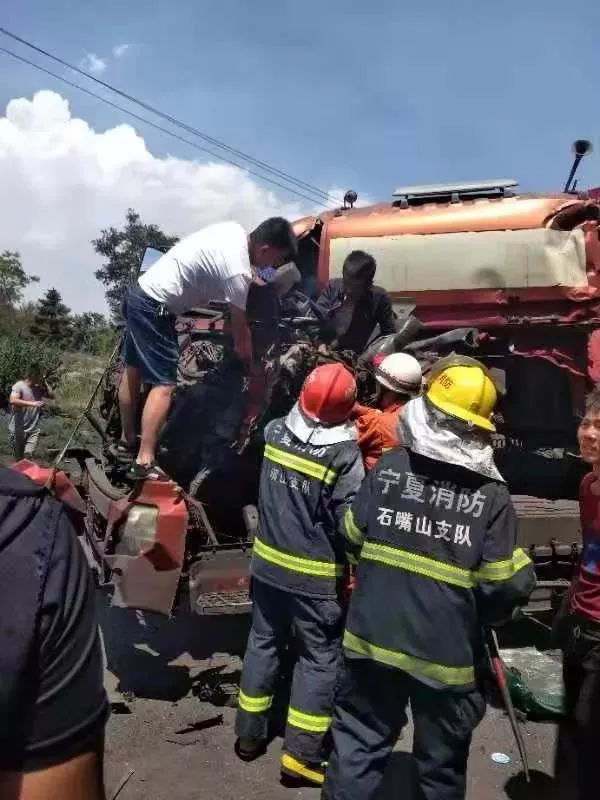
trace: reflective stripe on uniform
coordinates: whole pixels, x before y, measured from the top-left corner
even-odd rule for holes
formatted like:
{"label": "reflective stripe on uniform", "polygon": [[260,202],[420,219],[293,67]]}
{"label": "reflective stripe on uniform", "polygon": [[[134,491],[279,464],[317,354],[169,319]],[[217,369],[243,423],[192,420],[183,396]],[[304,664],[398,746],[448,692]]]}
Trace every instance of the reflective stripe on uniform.
{"label": "reflective stripe on uniform", "polygon": [[314,715],[303,712],[290,706],[288,712],[287,720],[289,724],[295,727],[308,732],[320,734],[328,732],[333,717],[321,715]]}
{"label": "reflective stripe on uniform", "polygon": [[336,471],[332,470],[318,462],[289,452],[285,450],[278,448],[271,444],[266,444],[264,454],[267,459],[273,462],[319,480],[327,485],[331,485],[336,482],[337,475]]}
{"label": "reflective stripe on uniform", "polygon": [[[494,562],[487,562],[479,569],[474,571],[462,568],[427,557],[386,545],[382,545],[367,541],[362,547],[361,557],[373,561],[428,577],[446,583],[468,589],[475,588],[480,582],[499,582],[509,580],[521,569],[532,563],[529,557],[521,548],[515,550],[511,559]],[[348,531],[348,524],[345,519],[345,527]]]}
{"label": "reflective stripe on uniform", "polygon": [[438,561],[430,558],[389,546],[366,542],[363,546],[361,554],[362,558],[425,576],[442,582],[469,589],[476,585],[475,577],[471,571]]}
{"label": "reflective stripe on uniform", "polygon": [[494,562],[486,562],[477,570],[475,574],[479,582],[499,582],[508,580],[514,576],[517,572],[531,563],[531,558],[520,548],[516,548],[513,553],[512,558],[506,560]]}
{"label": "reflective stripe on uniform", "polygon": [[271,707],[273,699],[273,695],[267,696],[250,696],[246,694],[240,689],[239,693],[238,704],[240,708],[249,713],[264,713]]}
{"label": "reflective stripe on uniform", "polygon": [[314,560],[303,557],[290,554],[266,544],[257,537],[255,537],[253,547],[253,553],[266,561],[293,572],[311,575],[318,577],[333,578],[342,576],[343,572],[343,565],[339,565],[334,563]]}
{"label": "reflective stripe on uniform", "polygon": [[347,649],[381,663],[398,668],[416,677],[427,677],[447,686],[464,686],[475,682],[475,671],[473,666],[463,667],[453,667],[432,663],[402,652],[389,650],[375,645],[363,639],[356,636],[347,630],[344,635],[343,645]]}
{"label": "reflective stripe on uniform", "polygon": [[345,513],[344,518],[344,531],[349,541],[356,545],[360,546],[364,539],[364,534],[358,527],[355,522],[353,513],[351,508],[348,508]]}
{"label": "reflective stripe on uniform", "polygon": [[282,771],[292,775],[301,777],[320,785],[324,784],[324,770],[311,767],[287,753],[283,752],[281,756],[281,763]]}

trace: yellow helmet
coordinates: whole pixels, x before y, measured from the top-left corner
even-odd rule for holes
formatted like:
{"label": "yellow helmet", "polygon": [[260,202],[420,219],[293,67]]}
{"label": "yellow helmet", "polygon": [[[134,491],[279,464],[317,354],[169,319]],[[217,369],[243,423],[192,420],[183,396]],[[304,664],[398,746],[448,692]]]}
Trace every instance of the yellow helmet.
{"label": "yellow helmet", "polygon": [[447,366],[432,377],[426,395],[429,401],[442,412],[490,432],[494,432],[496,429],[491,419],[498,397],[496,386],[484,366],[470,359],[470,364],[459,364]]}

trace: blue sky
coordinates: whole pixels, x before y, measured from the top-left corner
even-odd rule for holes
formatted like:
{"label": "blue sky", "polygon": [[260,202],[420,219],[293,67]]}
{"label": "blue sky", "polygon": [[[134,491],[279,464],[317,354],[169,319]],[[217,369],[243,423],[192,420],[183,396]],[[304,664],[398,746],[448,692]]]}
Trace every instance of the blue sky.
{"label": "blue sky", "polygon": [[[2,0],[0,24],[77,64],[85,60],[106,80],[239,149],[326,190],[353,188],[363,197],[385,201],[398,185],[505,177],[517,179],[525,190],[550,191],[562,188],[571,163],[570,146],[575,138],[591,138],[597,150],[580,169],[580,187],[600,186],[600,0],[580,0],[575,7],[558,0],[505,0],[502,4],[469,0],[431,0],[420,4],[388,0],[316,2],[218,0],[94,0]],[[72,308],[104,310],[103,291],[92,275],[100,263],[89,243],[104,226],[121,224],[129,205],[169,232],[183,235],[219,219],[234,218],[248,226],[275,212],[297,217],[312,209],[285,192],[273,191],[238,171],[215,165],[197,150],[134,122],[127,116],[0,54],[0,248],[19,249],[27,269],[41,277],[35,294],[55,285]],[[0,36],[0,43],[43,63],[43,59]],[[139,135],[121,123],[134,124]]]}
{"label": "blue sky", "polygon": [[[319,186],[351,186],[376,198],[386,198],[397,184],[504,176],[518,178],[526,188],[545,190],[560,186],[569,168],[569,145],[576,136],[594,139],[597,152],[584,163],[581,174],[582,185],[600,185],[600,1],[582,0],[575,5],[553,0],[522,0],[494,3],[471,0],[435,0],[418,4],[384,0],[329,2],[280,0],[154,1],[3,0],[2,24],[77,63],[89,51],[103,58],[119,43],[132,45],[126,56],[111,63],[102,76],[227,142]],[[124,120],[121,115],[1,56],[0,104],[43,87],[55,88],[71,100],[72,111],[102,130]],[[198,157],[192,149],[140,127],[153,153]]]}

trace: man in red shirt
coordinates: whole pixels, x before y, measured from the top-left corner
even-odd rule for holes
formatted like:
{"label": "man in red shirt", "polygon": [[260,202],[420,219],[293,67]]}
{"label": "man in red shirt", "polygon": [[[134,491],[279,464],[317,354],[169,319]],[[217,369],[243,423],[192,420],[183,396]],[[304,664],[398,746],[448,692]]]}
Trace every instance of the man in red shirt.
{"label": "man in red shirt", "polygon": [[564,630],[562,644],[564,656],[563,669],[564,674],[567,716],[573,730],[578,776],[578,799],[587,800],[598,796],[598,776],[596,763],[600,738],[600,389],[596,388],[586,399],[585,415],[578,430],[578,438],[582,459],[593,468],[583,479],[580,488],[580,506],[583,546],[583,555],[569,594],[569,611]]}

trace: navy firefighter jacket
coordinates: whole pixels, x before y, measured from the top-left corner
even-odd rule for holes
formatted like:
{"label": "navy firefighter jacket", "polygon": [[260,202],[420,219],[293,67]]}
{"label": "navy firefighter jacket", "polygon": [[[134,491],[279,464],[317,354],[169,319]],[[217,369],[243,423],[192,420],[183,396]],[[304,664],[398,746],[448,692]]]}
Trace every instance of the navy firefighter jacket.
{"label": "navy firefighter jacket", "polygon": [[346,561],[344,540],[342,529],[343,520],[365,474],[353,424],[349,423],[333,428],[316,427],[313,435],[304,436],[293,424],[299,420],[302,430],[301,416],[297,407],[287,417],[274,420],[265,428],[265,449],[259,490],[259,531],[254,543],[251,573],[253,577],[278,588],[303,595],[320,598],[336,598],[343,577]]}
{"label": "navy firefighter jacket", "polygon": [[466,688],[476,683],[475,667],[483,655],[482,627],[505,622],[517,606],[526,602],[535,584],[533,565],[525,552],[516,546],[516,515],[506,484],[461,467],[437,461],[399,446],[383,454],[364,482],[345,518],[345,531],[349,550],[358,560],[356,583],[348,614],[343,647],[350,658],[366,658],[395,667],[436,688]]}

